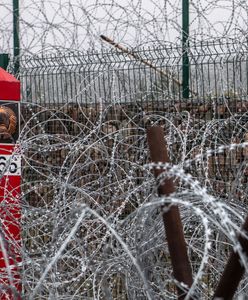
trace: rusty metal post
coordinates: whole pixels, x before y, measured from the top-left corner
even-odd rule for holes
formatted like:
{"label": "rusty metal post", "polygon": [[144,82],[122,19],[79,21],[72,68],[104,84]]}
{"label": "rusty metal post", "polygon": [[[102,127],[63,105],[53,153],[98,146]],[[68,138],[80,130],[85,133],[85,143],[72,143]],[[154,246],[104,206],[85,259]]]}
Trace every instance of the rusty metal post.
{"label": "rusty metal post", "polygon": [[[228,261],[221,278],[217,287],[214,295],[214,299],[218,299],[229,300],[233,299],[234,294],[238,287],[240,281],[243,275],[245,270],[243,266],[240,262],[240,258],[238,253],[233,251],[232,252]],[[240,235],[238,239],[242,247],[244,253],[248,258],[248,239]],[[247,217],[244,224],[242,228],[244,232],[244,233],[248,234],[248,217]]]}
{"label": "rusty metal post", "polygon": [[[171,257],[172,266],[175,279],[179,282],[183,283],[189,287],[192,285],[193,280],[192,275],[192,271],[187,252],[186,243],[184,237],[183,228],[180,215],[178,206],[174,205],[162,215],[166,235],[168,243],[169,252]],[[154,126],[147,129],[147,136],[148,144],[150,152],[151,159],[153,163],[161,162],[165,163],[169,162],[167,151],[167,147],[164,138],[164,133],[163,128],[158,126]],[[158,191],[159,195],[163,195],[168,196],[175,191],[173,180],[172,178],[167,178],[169,179],[164,180],[163,184],[158,187]],[[188,292],[179,286],[177,287],[178,293],[178,299],[183,300]],[[161,169],[154,169],[154,174],[156,178],[164,171]]]}

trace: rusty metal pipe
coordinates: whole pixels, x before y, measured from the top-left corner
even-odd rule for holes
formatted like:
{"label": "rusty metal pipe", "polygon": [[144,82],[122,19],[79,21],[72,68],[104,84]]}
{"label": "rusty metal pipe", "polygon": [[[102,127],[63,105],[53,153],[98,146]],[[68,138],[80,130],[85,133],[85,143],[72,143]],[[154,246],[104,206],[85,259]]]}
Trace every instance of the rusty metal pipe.
{"label": "rusty metal pipe", "polygon": [[[190,288],[193,282],[192,271],[187,252],[186,242],[185,242],[182,223],[178,206],[173,205],[165,212],[163,212],[164,205],[162,208],[162,214],[165,232],[166,234],[168,245],[174,276],[177,281],[186,285]],[[163,128],[158,126],[156,126],[147,128],[147,136],[148,144],[150,152],[151,161],[155,163],[161,162],[164,163],[169,163],[169,158],[167,152],[167,148],[164,137],[164,133]],[[164,180],[163,184],[158,187],[158,194],[162,196],[168,196],[175,191],[174,183],[172,177]],[[178,297],[179,300],[183,300],[187,294],[186,290],[177,285]],[[163,169],[154,169],[154,174],[156,178],[163,172]]]}
{"label": "rusty metal pipe", "polygon": [[[245,271],[244,267],[243,266],[240,262],[240,257],[238,253],[233,251],[232,252],[228,261],[221,278],[215,292],[213,300],[219,298],[217,299],[229,300],[233,299],[233,297],[237,289],[240,282]],[[240,235],[238,239],[242,247],[243,252],[248,256],[248,241],[245,237]],[[248,217],[247,217],[243,226],[242,229],[247,236],[248,233]]]}

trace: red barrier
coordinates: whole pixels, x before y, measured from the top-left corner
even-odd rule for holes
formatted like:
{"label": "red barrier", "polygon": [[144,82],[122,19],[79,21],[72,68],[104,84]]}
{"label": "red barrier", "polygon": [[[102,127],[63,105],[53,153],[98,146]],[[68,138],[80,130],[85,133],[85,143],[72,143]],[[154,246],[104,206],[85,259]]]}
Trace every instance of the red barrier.
{"label": "red barrier", "polygon": [[20,273],[21,263],[21,238],[20,234],[21,230],[20,221],[21,215],[20,200],[21,168],[20,147],[16,144],[19,136],[19,119],[20,82],[0,67],[0,299],[4,300],[21,299],[21,277]]}

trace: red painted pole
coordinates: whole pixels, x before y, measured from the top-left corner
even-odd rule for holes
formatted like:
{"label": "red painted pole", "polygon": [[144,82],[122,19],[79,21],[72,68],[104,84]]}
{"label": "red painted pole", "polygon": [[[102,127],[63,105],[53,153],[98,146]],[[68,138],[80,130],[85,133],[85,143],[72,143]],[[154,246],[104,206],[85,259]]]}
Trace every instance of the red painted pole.
{"label": "red painted pole", "polygon": [[[188,256],[187,251],[180,214],[178,206],[174,205],[162,215],[163,219],[164,227],[168,243],[169,252],[171,257],[171,261],[174,275],[176,280],[180,283],[184,283],[189,289],[193,282],[191,267]],[[164,132],[162,127],[154,126],[147,129],[147,136],[150,153],[151,158],[152,162],[159,163],[157,162],[168,163],[169,161],[167,151],[167,147],[164,138]],[[158,187],[158,191],[159,195],[163,195],[168,196],[175,191],[174,184],[172,178],[169,178],[164,180],[163,184]],[[177,287],[178,295],[178,299],[182,300],[186,297],[187,293],[187,288],[184,289],[179,286]],[[165,170],[162,169],[154,169],[154,174],[156,178]]]}
{"label": "red painted pole", "polygon": [[20,82],[0,67],[0,299],[3,300],[21,299],[21,278],[20,274],[21,256],[21,229],[20,222],[21,214],[20,201],[21,169],[20,148],[17,142],[19,134],[19,120]]}

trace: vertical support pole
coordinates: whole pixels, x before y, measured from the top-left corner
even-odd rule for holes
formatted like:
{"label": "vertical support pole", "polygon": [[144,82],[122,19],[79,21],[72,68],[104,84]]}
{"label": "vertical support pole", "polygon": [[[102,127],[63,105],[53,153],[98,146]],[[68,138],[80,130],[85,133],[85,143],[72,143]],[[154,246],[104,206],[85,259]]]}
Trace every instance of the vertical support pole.
{"label": "vertical support pole", "polygon": [[7,69],[9,62],[9,55],[7,53],[4,53],[0,54],[0,67],[4,69],[4,70],[8,70]]}
{"label": "vertical support pole", "polygon": [[17,78],[19,74],[20,62],[19,64],[20,49],[19,30],[19,0],[13,0],[13,46],[14,64],[14,73]]}
{"label": "vertical support pole", "polygon": [[[238,287],[240,280],[241,280],[245,270],[242,264],[241,265],[239,254],[236,252],[232,251],[232,252],[223,273],[215,292],[214,297],[214,299],[222,299],[226,300],[233,299],[233,297]],[[241,244],[243,253],[248,257],[248,239],[240,235],[238,239],[240,243]],[[244,224],[242,228],[243,231],[247,236],[248,232],[248,217],[247,217]]]}
{"label": "vertical support pole", "polygon": [[182,0],[182,64],[183,62],[182,71],[182,94],[183,98],[188,99],[190,90],[189,87],[189,59],[188,55],[189,41],[189,0]]}
{"label": "vertical support pole", "polygon": [[[180,283],[184,283],[188,288],[192,285],[193,281],[191,267],[188,256],[187,251],[180,214],[178,206],[174,205],[165,211],[162,216],[163,218],[164,227],[168,243],[169,252],[170,254],[173,271],[175,279]],[[165,163],[169,162],[167,151],[167,147],[164,138],[164,133],[163,128],[158,126],[154,126],[147,129],[147,138],[150,152],[151,160],[156,163],[161,162]],[[175,191],[174,183],[172,178],[164,180],[163,184],[158,187],[158,191],[159,195],[168,196]],[[183,288],[179,286],[177,287],[178,293],[178,299],[182,300],[186,297],[187,293],[187,288]],[[156,178],[163,172],[163,169],[154,169],[154,174]]]}

